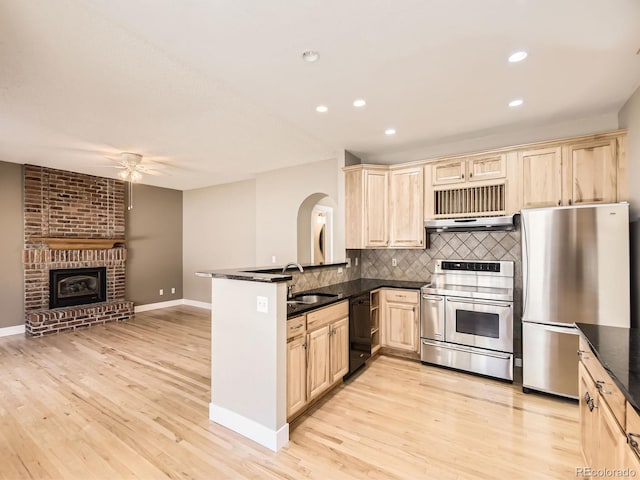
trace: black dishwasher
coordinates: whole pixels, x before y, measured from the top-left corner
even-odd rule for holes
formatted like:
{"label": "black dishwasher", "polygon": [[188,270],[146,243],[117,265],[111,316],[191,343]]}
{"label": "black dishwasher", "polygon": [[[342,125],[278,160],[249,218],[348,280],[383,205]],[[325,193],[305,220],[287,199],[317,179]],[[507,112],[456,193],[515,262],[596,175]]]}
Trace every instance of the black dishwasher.
{"label": "black dishwasher", "polygon": [[350,299],[349,318],[349,372],[345,377],[349,376],[359,368],[364,365],[366,361],[371,355],[371,334],[370,311],[370,295],[368,291],[367,293]]}

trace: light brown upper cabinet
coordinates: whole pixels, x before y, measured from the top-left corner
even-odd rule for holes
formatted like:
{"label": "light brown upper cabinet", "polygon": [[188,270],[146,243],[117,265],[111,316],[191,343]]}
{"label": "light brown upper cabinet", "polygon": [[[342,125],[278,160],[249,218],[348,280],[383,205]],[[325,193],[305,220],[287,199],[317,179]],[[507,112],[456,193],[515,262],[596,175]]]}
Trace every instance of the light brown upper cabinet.
{"label": "light brown upper cabinet", "polygon": [[565,177],[568,181],[566,187],[565,204],[574,205],[589,203],[608,203],[617,201],[617,157],[616,138],[570,144],[565,147]]}
{"label": "light brown upper cabinet", "polygon": [[423,214],[423,167],[411,167],[396,169],[380,166],[350,167],[345,172],[346,202],[346,248],[407,248],[422,247],[424,243]]}
{"label": "light brown upper cabinet", "polygon": [[424,242],[423,185],[423,167],[412,167],[390,171],[389,186],[390,247],[396,248],[409,247],[422,247]]}
{"label": "light brown upper cabinet", "polygon": [[441,161],[436,162],[431,165],[431,184],[435,186],[439,185],[456,184],[498,179],[506,177],[506,154],[497,154],[473,156],[466,158],[460,158]]}
{"label": "light brown upper cabinet", "polygon": [[518,152],[518,162],[520,170],[520,208],[530,208],[616,202],[627,200],[626,153],[626,136],[617,132],[610,134],[597,135],[566,141],[550,147],[523,150]]}
{"label": "light brown upper cabinet", "polygon": [[346,248],[376,248],[387,247],[389,243],[388,226],[388,167],[369,167],[365,168],[357,167],[345,172],[346,206]]}
{"label": "light brown upper cabinet", "polygon": [[346,203],[346,248],[424,248],[425,238],[422,219],[453,218],[513,214],[524,208],[531,208],[615,202],[628,200],[626,131],[619,131],[500,148],[494,150],[440,158],[390,166],[376,165],[357,165],[345,167]]}
{"label": "light brown upper cabinet", "polygon": [[465,181],[466,169],[466,160],[454,159],[456,160],[449,160],[435,163],[431,165],[432,175],[432,185],[441,185],[457,183],[461,183]]}
{"label": "light brown upper cabinet", "polygon": [[534,208],[561,205],[562,201],[562,159],[560,147],[535,149],[518,152],[518,161],[521,171],[521,193],[522,197],[521,204],[522,208]]}

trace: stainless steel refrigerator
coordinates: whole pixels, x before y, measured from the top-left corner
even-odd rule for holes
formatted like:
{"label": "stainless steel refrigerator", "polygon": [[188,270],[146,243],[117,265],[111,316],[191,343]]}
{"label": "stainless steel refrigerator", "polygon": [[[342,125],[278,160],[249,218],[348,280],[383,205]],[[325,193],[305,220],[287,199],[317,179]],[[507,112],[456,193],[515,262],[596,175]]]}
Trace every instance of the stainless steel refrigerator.
{"label": "stainless steel refrigerator", "polygon": [[629,247],[629,207],[627,203],[584,206],[522,209],[522,260],[523,294],[522,336],[523,344],[523,391],[535,390],[573,398],[578,398],[578,333],[573,323],[584,323],[623,327],[630,326]]}

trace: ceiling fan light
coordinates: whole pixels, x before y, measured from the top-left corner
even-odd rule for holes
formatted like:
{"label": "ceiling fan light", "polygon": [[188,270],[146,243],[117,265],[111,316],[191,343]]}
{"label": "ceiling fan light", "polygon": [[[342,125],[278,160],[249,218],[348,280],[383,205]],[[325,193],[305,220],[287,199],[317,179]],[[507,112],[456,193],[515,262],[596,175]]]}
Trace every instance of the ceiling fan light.
{"label": "ceiling fan light", "polygon": [[140,172],[136,171],[132,171],[130,175],[130,180],[131,182],[135,182],[139,181],[142,177],[142,175]]}
{"label": "ceiling fan light", "polygon": [[120,170],[122,171],[118,172],[118,177],[122,179],[122,180],[126,180],[127,179],[129,175],[129,171],[127,170]]}

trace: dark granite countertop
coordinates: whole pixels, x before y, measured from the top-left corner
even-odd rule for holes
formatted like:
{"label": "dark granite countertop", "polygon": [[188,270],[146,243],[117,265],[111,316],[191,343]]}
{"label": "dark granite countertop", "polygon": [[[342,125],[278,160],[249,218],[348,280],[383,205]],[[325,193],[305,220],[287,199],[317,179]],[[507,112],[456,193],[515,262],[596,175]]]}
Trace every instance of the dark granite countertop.
{"label": "dark granite countertop", "polygon": [[600,362],[610,375],[632,406],[640,413],[640,328],[625,328],[576,323],[576,325],[590,344]]}
{"label": "dark granite countertop", "polygon": [[[262,267],[253,267],[199,271],[194,274],[199,277],[216,278],[222,278],[247,281],[251,281],[272,283],[285,282],[291,280],[292,276],[288,273],[282,274],[282,266],[278,267],[273,265]],[[345,266],[347,262],[338,262],[340,263],[320,264],[302,264],[303,270],[335,266]],[[291,267],[287,271],[297,271],[295,267]]]}
{"label": "dark granite countertop", "polygon": [[324,300],[313,304],[289,304],[287,310],[287,316],[291,317],[359,295],[378,288],[391,288],[414,289],[419,290],[428,281],[404,281],[377,279],[359,279],[351,281],[327,286],[311,290],[307,292],[296,292],[296,295],[303,293],[321,293],[339,295],[336,297],[328,297]]}

